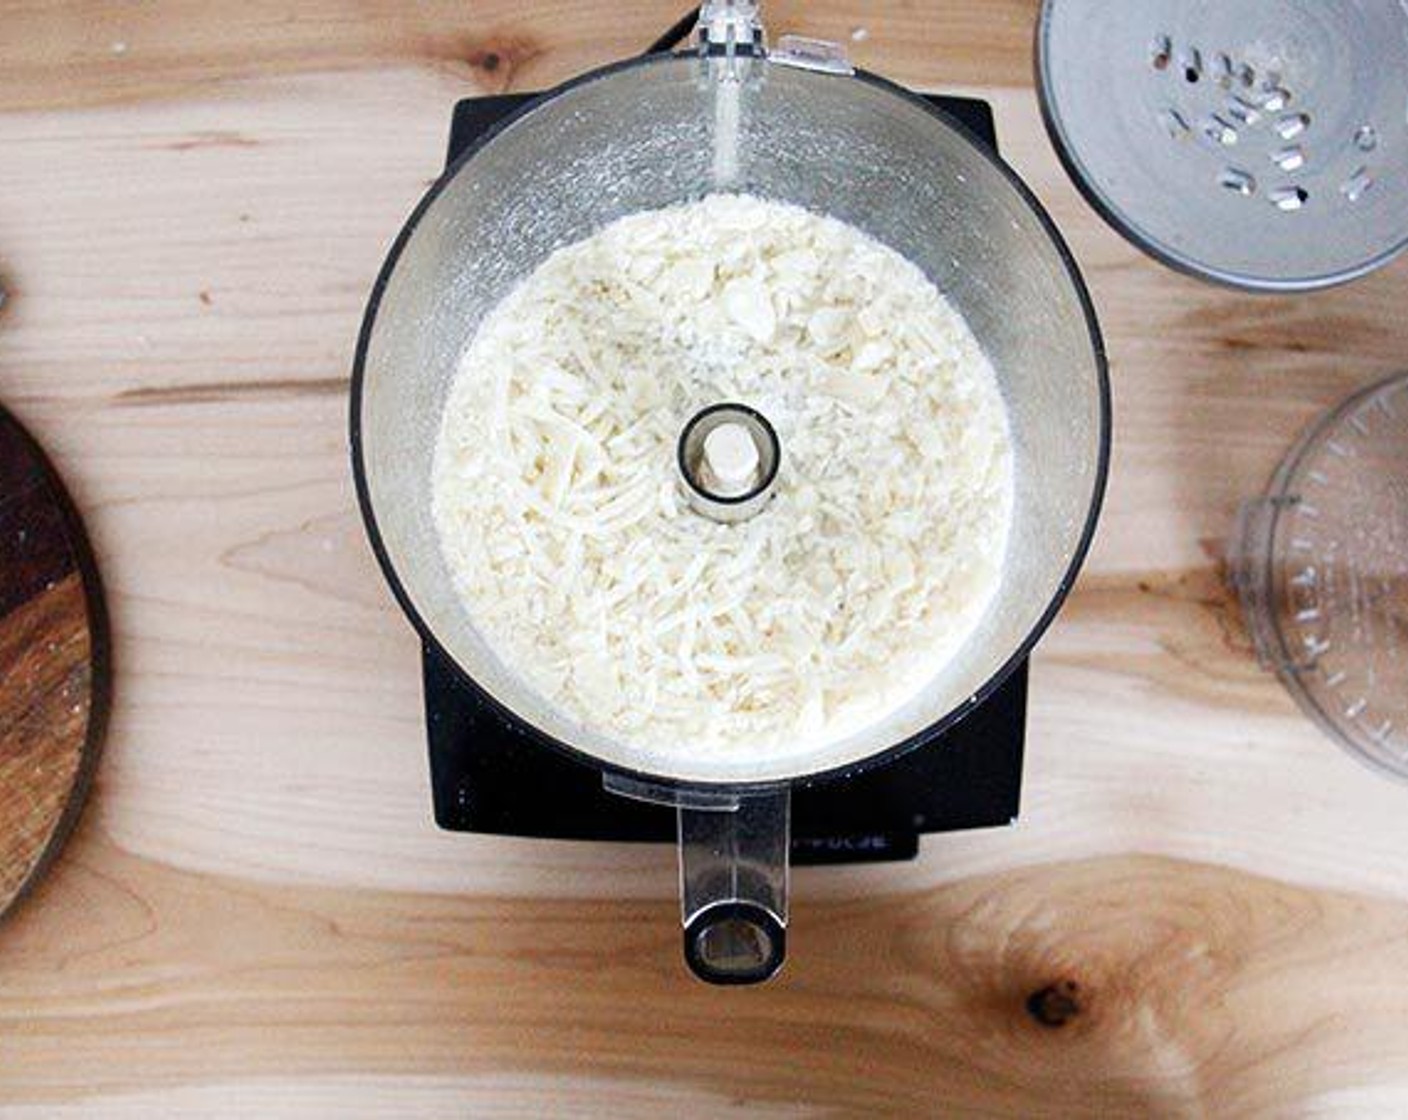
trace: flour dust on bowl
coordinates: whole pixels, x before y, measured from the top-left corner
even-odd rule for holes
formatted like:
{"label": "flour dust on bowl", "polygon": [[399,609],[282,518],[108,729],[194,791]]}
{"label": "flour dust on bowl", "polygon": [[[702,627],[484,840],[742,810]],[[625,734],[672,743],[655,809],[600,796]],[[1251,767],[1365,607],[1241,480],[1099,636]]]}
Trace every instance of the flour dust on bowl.
{"label": "flour dust on bowl", "polygon": [[704,28],[699,53],[648,57],[590,74],[542,97],[451,165],[407,223],[376,283],[359,343],[351,403],[354,470],[368,531],[396,595],[427,643],[506,719],[599,772],[608,791],[677,809],[686,960],[707,981],[745,984],[772,976],[785,955],[790,792],[801,783],[840,781],[936,738],[986,697],[1027,654],[1071,585],[1091,536],[1106,473],[1109,418],[1104,358],[1089,300],[1058,234],[1014,174],[945,115],[884,80],[852,71],[837,51],[784,40],[768,53],[749,5],[729,4]]}

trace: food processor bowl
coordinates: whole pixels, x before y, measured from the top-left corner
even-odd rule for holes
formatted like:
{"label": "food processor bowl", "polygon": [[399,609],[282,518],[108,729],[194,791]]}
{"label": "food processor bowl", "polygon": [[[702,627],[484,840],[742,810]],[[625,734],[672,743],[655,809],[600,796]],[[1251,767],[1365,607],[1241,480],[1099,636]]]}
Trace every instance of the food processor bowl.
{"label": "food processor bowl", "polygon": [[[1104,484],[1109,442],[1108,389],[1103,351],[1090,301],[1067,250],[1034,198],[1003,163],[944,114],[881,78],[745,59],[742,80],[720,80],[718,62],[683,54],[651,56],[593,72],[540,98],[453,164],[431,189],[401,232],[375,285],[357,349],[351,416],[354,466],[361,505],[379,558],[400,602],[424,636],[503,712],[603,770],[612,789],[680,804],[686,899],[695,885],[695,907],[744,901],[747,866],[779,935],[785,918],[787,792],[793,782],[841,776],[932,738],[982,700],[1027,653],[1067,592],[1090,539]],[[794,204],[850,223],[918,264],[966,319],[996,372],[1010,421],[1015,491],[1007,561],[992,605],[968,641],[914,698],[853,735],[771,753],[660,751],[581,725],[509,670],[472,623],[441,553],[432,512],[431,475],[439,424],[461,355],[488,311],[553,252],[628,214],[695,200],[721,189]],[[727,928],[710,927],[690,944],[726,962],[706,978],[752,977],[745,962],[775,955],[732,910]],[[715,148],[735,110],[740,142],[722,161]]]}

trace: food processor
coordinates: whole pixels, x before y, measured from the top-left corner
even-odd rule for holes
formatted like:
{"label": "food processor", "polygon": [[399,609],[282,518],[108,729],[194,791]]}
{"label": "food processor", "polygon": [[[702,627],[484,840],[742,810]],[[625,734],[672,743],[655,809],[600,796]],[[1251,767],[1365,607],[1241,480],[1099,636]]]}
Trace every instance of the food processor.
{"label": "food processor", "polygon": [[[359,339],[352,386],[351,437],[357,490],[368,532],[394,593],[427,645],[427,685],[450,686],[529,745],[554,751],[554,761],[591,774],[623,818],[664,805],[674,813],[679,850],[685,959],[699,978],[721,984],[753,983],[777,972],[785,953],[792,805],[822,786],[841,805],[849,788],[943,738],[1014,677],[1071,586],[1093,533],[1107,468],[1110,424],[1106,364],[1092,306],[1069,253],[1046,214],[1013,172],[955,118],[884,79],[854,69],[839,46],[785,36],[769,49],[755,3],[710,3],[702,8],[695,50],[648,55],[586,74],[520,107],[465,146],[410,216],[376,281]],[[440,552],[432,512],[431,469],[441,415],[463,351],[487,312],[551,253],[628,214],[696,199],[727,190],[798,205],[849,223],[917,264],[965,318],[996,372],[1008,414],[1013,453],[1014,503],[1007,557],[994,602],[966,642],[915,697],[847,736],[786,754],[651,749],[572,719],[512,673],[472,623]],[[428,710],[434,744],[438,709]],[[696,418],[681,415],[681,436]],[[748,515],[768,517],[765,502]]]}

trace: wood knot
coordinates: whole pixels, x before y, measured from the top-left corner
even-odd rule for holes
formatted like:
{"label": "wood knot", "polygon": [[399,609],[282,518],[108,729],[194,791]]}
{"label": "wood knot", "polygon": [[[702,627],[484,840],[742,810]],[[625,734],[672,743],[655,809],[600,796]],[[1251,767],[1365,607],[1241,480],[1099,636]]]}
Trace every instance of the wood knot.
{"label": "wood knot", "polygon": [[516,72],[521,66],[541,53],[541,49],[533,42],[525,38],[515,37],[499,40],[474,42],[467,44],[463,52],[464,61],[476,74],[481,85],[495,91],[502,92],[509,88]]}
{"label": "wood knot", "polygon": [[1035,1021],[1044,1027],[1055,1028],[1063,1027],[1082,1013],[1079,984],[1072,980],[1063,980],[1045,987],[1031,994],[1026,1001],[1026,1009]]}

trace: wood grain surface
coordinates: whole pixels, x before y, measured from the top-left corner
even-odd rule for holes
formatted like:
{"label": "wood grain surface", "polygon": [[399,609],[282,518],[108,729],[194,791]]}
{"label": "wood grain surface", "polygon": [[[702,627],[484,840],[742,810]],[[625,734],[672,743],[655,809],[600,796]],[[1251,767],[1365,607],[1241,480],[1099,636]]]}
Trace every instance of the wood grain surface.
{"label": "wood grain surface", "polygon": [[0,920],[22,899],[55,856],[76,820],[100,744],[106,709],[107,644],[100,588],[82,528],[56,476],[38,447],[13,418],[0,408]]}
{"label": "wood grain surface", "polygon": [[862,64],[923,88],[975,93],[994,102],[1002,148],[1067,234],[1097,300],[1112,360],[1117,431],[1110,491],[1097,544],[1074,595],[1033,662],[1024,813],[1015,829],[932,838],[913,865],[803,871],[796,876],[789,970],[767,989],[720,994],[694,985],[679,967],[673,857],[667,850],[440,835],[431,825],[415,639],[382,585],[356,517],[345,442],[347,371],[364,298],[392,235],[439,167],[452,101],[471,92],[537,86],[639,49],[679,15],[676,5],[364,3],[0,4],[0,272],[14,297],[0,330],[0,397],[51,450],[87,522],[108,583],[118,675],[110,736],[89,813],[49,878],[0,930],[0,1116],[915,1116],[1387,1116],[1408,1112],[1408,794],[1330,746],[1254,661],[1218,567],[1237,502],[1259,491],[1288,442],[1321,408],[1408,362],[1408,264],[1313,297],[1257,298],[1200,285],[1147,261],[1096,220],[1065,179],[1042,131],[1029,77],[1034,0],[768,4],[772,29],[852,39]]}

